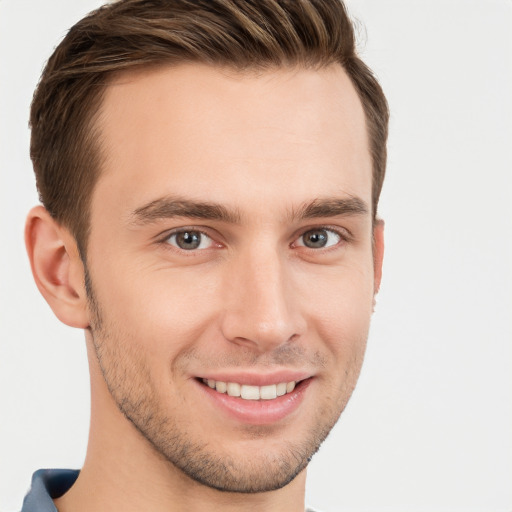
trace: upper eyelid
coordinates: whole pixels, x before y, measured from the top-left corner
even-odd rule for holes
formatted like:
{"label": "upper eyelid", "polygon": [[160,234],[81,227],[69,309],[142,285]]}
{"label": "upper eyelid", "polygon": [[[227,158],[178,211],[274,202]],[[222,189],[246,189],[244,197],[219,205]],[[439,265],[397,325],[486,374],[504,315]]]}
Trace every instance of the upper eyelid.
{"label": "upper eyelid", "polygon": [[[350,236],[338,229],[337,229],[324,226],[320,227],[315,227],[304,230],[297,236],[294,237],[293,241],[290,245],[290,247],[294,248],[299,248],[304,249],[308,251],[313,251],[317,252],[334,250],[341,245],[348,242],[351,240]],[[308,247],[303,243],[299,244],[298,241],[306,234],[311,231],[319,231],[322,230],[328,231],[336,235],[339,239],[336,243],[330,246],[325,247],[313,248]]]}
{"label": "upper eyelid", "polygon": [[197,232],[202,234],[215,241],[215,236],[211,234],[212,229],[201,226],[184,226],[182,227],[172,228],[161,232],[153,238],[157,241],[165,241],[170,238],[170,237],[179,233],[188,231],[193,232]]}
{"label": "upper eyelid", "polygon": [[[197,226],[192,225],[188,226],[182,226],[166,230],[161,232],[154,237],[154,240],[164,242],[173,235],[186,231],[194,231],[206,236],[216,242],[221,243],[225,243],[224,237],[215,229],[205,226]],[[291,243],[295,242],[295,241],[309,231],[318,230],[322,229],[333,232],[341,237],[345,241],[349,241],[353,239],[351,231],[344,227],[326,224],[319,224],[315,225],[309,225],[296,230],[291,237]]]}
{"label": "upper eyelid", "polygon": [[[167,251],[173,251],[185,255],[188,257],[200,257],[201,253],[203,255],[209,251],[219,249],[223,243],[219,243],[217,238],[213,237],[203,229],[199,229],[196,227],[181,227],[165,231],[158,236],[154,238],[157,245],[163,248]],[[209,246],[201,249],[197,248],[187,250],[179,247],[173,243],[169,242],[169,239],[174,236],[186,231],[199,233],[209,239]]]}
{"label": "upper eyelid", "polygon": [[293,242],[297,239],[310,231],[318,230],[322,230],[330,231],[340,236],[344,241],[350,241],[353,237],[352,233],[346,228],[338,226],[327,225],[323,224],[313,226],[309,226],[301,229],[293,235]]}

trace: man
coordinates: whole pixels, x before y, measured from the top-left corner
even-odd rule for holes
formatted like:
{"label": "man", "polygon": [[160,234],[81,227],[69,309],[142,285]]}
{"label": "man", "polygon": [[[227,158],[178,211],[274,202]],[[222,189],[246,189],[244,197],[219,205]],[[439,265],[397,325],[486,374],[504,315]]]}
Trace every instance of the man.
{"label": "man", "polygon": [[81,471],[45,470],[36,472],[22,511],[167,510],[253,510],[298,512],[304,510],[306,466],[341,414],[354,388],[363,359],[374,297],[380,285],[383,250],[383,223],[376,216],[385,167],[388,112],[383,92],[367,67],[355,56],[353,31],[343,5],[336,0],[204,0],[121,0],[96,10],[73,27],[47,63],[33,100],[31,153],[42,203],[28,214],[25,239],[36,284],[58,318],[67,325],[84,329],[91,375],[91,428],[86,460]]}

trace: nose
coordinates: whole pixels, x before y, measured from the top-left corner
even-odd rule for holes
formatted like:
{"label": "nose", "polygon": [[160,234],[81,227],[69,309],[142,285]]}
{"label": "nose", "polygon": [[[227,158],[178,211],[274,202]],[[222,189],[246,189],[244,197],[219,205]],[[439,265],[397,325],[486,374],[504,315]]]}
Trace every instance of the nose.
{"label": "nose", "polygon": [[222,329],[225,339],[231,342],[251,349],[261,353],[268,352],[301,336],[305,332],[306,324],[300,308],[300,301],[293,284],[293,273],[285,257],[279,255],[278,250],[255,251],[239,257],[226,274],[224,312],[222,319]]}

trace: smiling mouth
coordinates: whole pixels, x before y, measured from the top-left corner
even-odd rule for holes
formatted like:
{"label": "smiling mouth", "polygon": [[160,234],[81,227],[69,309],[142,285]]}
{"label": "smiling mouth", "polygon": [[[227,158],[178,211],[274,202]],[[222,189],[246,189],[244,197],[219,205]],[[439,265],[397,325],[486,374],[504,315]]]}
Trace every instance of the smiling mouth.
{"label": "smiling mouth", "polygon": [[244,400],[272,400],[292,392],[300,381],[293,381],[261,386],[257,386],[242,384],[231,382],[216,381],[212,379],[201,379],[201,381],[210,388],[221,394],[227,394],[228,396],[240,398]]}

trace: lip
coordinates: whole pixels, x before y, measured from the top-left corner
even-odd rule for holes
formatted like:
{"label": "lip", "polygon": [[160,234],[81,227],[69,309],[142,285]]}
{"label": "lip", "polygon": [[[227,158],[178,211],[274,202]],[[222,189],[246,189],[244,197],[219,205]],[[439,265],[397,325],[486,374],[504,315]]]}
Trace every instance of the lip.
{"label": "lip", "polygon": [[247,372],[225,373],[212,373],[197,375],[194,377],[201,379],[212,380],[226,382],[235,382],[241,384],[256,386],[263,386],[294,381],[299,382],[311,377],[311,373],[286,370],[278,371],[270,374],[255,373]]}
{"label": "lip", "polygon": [[[211,405],[218,411],[237,422],[249,425],[271,425],[284,420],[299,408],[305,396],[307,388],[311,385],[313,378],[297,379],[292,378],[287,381],[301,380],[293,391],[272,400],[247,400],[237,397],[232,397],[224,393],[219,393],[196,379],[195,383]],[[260,376],[259,378],[245,379],[231,375],[227,381],[219,376],[209,378],[226,382],[236,382],[245,384],[262,386],[286,381],[287,379],[275,381],[276,373],[271,376]]]}

